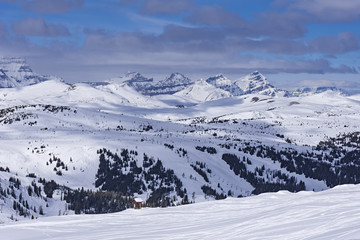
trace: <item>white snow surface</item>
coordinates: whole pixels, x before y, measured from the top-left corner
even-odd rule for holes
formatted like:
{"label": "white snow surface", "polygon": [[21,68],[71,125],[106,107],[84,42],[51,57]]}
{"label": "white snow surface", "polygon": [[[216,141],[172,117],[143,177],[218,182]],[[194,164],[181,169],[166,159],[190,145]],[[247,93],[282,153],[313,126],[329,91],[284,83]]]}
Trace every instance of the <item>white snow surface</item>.
{"label": "white snow surface", "polygon": [[360,239],[360,200],[360,185],[344,185],[322,192],[307,192],[291,193],[284,191],[273,193],[267,193],[256,196],[241,199],[229,198],[225,200],[199,203],[188,205],[162,209],[158,208],[134,210],[130,209],[120,213],[100,215],[86,215],[51,217],[0,226],[0,234],[2,239],[21,240],[33,239],[60,240],[70,240],[84,239],[88,240],[139,239],[276,239],[340,239]]}
{"label": "white snow surface", "polygon": [[231,96],[232,95],[228,92],[218,88],[206,82],[206,81],[202,79],[195,82],[195,83],[176,93],[174,95],[182,97],[186,97],[196,101],[202,102],[205,101],[211,101],[223,98],[226,98]]}
{"label": "white snow surface", "polygon": [[[205,196],[200,187],[206,184],[226,195],[230,190],[233,196],[249,196],[254,188],[248,182],[236,175],[221,158],[223,153],[240,154],[236,146],[229,149],[218,147],[223,143],[240,144],[247,142],[256,145],[260,143],[280,150],[290,146],[301,152],[311,151],[319,142],[343,133],[354,132],[360,128],[360,96],[347,97],[333,91],[328,91],[317,94],[295,97],[270,96],[258,94],[247,94],[242,96],[232,97],[229,92],[224,91],[204,81],[198,82],[196,87],[192,85],[174,95],[166,95],[150,97],[142,95],[124,83],[111,83],[105,86],[92,87],[86,84],[75,84],[71,86],[57,80],[51,80],[20,88],[0,89],[0,166],[10,168],[10,173],[0,172],[0,184],[5,190],[10,176],[15,176],[20,179],[24,187],[30,186],[32,180],[25,176],[32,172],[38,176],[72,188],[82,187],[95,190],[95,177],[99,164],[99,157],[97,150],[105,148],[118,153],[124,148],[138,151],[138,164],[142,165],[142,157],[144,153],[152,157],[161,159],[165,168],[172,168],[190,194],[194,193],[195,202],[214,200]],[[248,166],[250,170],[264,166],[270,170],[279,170],[305,182],[307,190],[321,191],[328,188],[324,181],[308,178],[301,174],[291,173],[281,168],[278,162],[274,163],[271,159],[241,154],[241,156],[251,157],[252,165]],[[45,216],[53,216],[65,212],[65,204],[62,200],[49,203],[49,208],[44,208]],[[208,183],[190,166],[197,161],[204,162],[212,172],[208,174]],[[0,215],[0,222],[8,222],[9,217],[16,212],[12,208],[12,201],[7,201]],[[59,158],[68,166],[69,170],[62,170],[63,175],[59,176],[54,170],[55,164],[48,163],[54,156]],[[209,146],[217,149],[216,155],[196,150],[195,146]],[[68,106],[70,109],[52,112],[45,109],[45,105]],[[34,201],[29,204],[37,207],[45,205],[45,201]],[[177,152],[181,147],[189,153],[184,157]],[[174,145],[174,150],[167,149],[164,144]],[[148,192],[144,192],[140,197],[146,200]],[[143,130],[147,126],[152,126],[151,130]],[[293,144],[286,143],[286,139],[290,139]],[[275,135],[284,134],[283,139]],[[226,98],[221,97],[226,93]],[[20,220],[25,220],[16,216]]]}

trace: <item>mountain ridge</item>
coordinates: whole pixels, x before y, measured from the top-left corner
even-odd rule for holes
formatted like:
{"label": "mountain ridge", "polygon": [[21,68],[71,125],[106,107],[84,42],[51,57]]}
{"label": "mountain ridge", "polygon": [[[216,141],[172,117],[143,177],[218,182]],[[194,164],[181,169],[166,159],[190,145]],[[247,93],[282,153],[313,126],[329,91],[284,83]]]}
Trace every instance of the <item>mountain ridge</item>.
{"label": "mountain ridge", "polygon": [[[202,99],[206,101],[225,97],[238,96],[249,94],[258,94],[270,96],[280,95],[287,97],[302,96],[312,94],[317,94],[326,91],[338,91],[344,93],[343,91],[335,87],[300,88],[293,91],[284,90],[277,88],[270,84],[265,76],[258,71],[253,72],[234,80],[229,79],[223,74],[218,74],[205,80],[209,84],[217,89],[208,88],[208,96],[214,96]],[[178,93],[191,86],[199,83],[199,80],[195,81],[180,73],[174,72],[164,79],[159,81],[154,81],[154,78],[149,78],[144,76],[138,72],[128,72],[124,75],[101,82],[86,83],[94,87],[105,86],[111,84],[125,84],[134,89],[143,95],[148,96],[171,95]],[[61,79],[54,77],[41,75],[34,73],[30,67],[23,58],[0,58],[0,88],[10,88],[27,86],[53,79]],[[189,95],[197,96],[196,92]],[[225,91],[221,95],[219,90]],[[197,87],[192,88],[197,90]]]}

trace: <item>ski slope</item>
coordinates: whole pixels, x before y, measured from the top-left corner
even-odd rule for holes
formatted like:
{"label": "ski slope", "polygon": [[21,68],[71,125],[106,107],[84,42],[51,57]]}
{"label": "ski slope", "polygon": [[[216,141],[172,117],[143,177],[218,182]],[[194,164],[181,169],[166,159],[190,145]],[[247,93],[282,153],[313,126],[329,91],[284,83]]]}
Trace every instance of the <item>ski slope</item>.
{"label": "ski slope", "polygon": [[0,234],[3,239],[21,240],[30,239],[58,240],[95,239],[107,240],[116,239],[249,239],[360,239],[360,201],[360,185],[343,185],[321,192],[307,192],[291,193],[283,191],[275,193],[267,193],[256,196],[238,199],[234,198],[229,198],[225,200],[199,203],[169,208],[151,208],[138,210],[130,209],[119,213],[100,215],[77,215],[43,218],[36,220],[31,220],[0,226]]}
{"label": "ski slope", "polygon": [[[305,190],[321,191],[333,186],[327,183],[322,170],[315,166],[311,168],[321,172],[321,178],[302,169],[288,168],[280,160],[285,159],[289,163],[295,161],[295,155],[303,154],[313,162],[329,163],[338,175],[346,171],[348,159],[343,159],[347,153],[351,153],[353,166],[358,167],[356,137],[350,148],[346,145],[341,149],[316,150],[319,143],[346,134],[357,132],[360,126],[360,107],[359,96],[346,96],[337,91],[330,91],[286,97],[283,92],[271,87],[262,75],[257,72],[238,81],[248,86],[237,94],[231,80],[221,76],[192,83],[187,79],[184,86],[178,84],[186,77],[175,74],[164,82],[163,88],[145,88],[151,90],[170,92],[177,90],[176,94],[141,94],[137,88],[149,84],[150,80],[136,74],[136,79],[124,79],[96,85],[81,83],[70,85],[58,80],[49,80],[25,87],[0,89],[0,166],[3,170],[0,174],[0,205],[4,206],[0,214],[0,224],[37,217],[74,214],[63,198],[63,189],[57,189],[52,200],[47,199],[44,190],[34,197],[26,190],[35,183],[42,187],[40,179],[53,180],[60,185],[75,189],[100,190],[101,186],[96,184],[99,168],[100,149],[106,149],[119,156],[124,149],[137,153],[133,157],[138,167],[144,166],[144,156],[161,160],[164,168],[172,170],[186,190],[188,199],[192,202],[205,202],[216,199],[220,194],[228,196],[252,196],[254,190],[261,189],[261,182],[253,179],[262,179],[265,183],[278,184],[291,183],[291,177],[296,185],[303,182]],[[229,155],[237,156],[243,162],[249,175],[240,175],[223,157]],[[336,184],[360,183],[356,170],[340,178],[334,175]],[[147,201],[155,189],[145,188],[129,193],[132,197],[140,197]],[[145,184],[145,166],[140,173],[134,173],[129,167],[118,170],[125,174],[130,173]],[[177,206],[183,198],[173,190],[169,195]],[[29,213],[24,218],[18,210],[22,205]],[[20,187],[15,187],[13,176],[22,183]],[[274,158],[274,154],[282,151],[281,156]],[[41,206],[45,215],[38,213]],[[164,181],[157,179],[158,184]]]}

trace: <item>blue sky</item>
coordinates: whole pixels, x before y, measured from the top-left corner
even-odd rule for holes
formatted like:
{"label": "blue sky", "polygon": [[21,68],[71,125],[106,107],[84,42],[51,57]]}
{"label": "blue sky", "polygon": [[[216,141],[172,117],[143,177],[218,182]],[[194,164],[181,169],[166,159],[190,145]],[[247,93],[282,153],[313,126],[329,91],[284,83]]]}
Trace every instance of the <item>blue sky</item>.
{"label": "blue sky", "polygon": [[99,81],[120,75],[128,71],[137,71],[156,78],[161,78],[173,72],[180,72],[193,78],[206,77],[219,73],[223,73],[233,79],[258,69],[272,82],[284,87],[295,87],[303,85],[329,85],[347,88],[358,86],[360,66],[360,0],[227,0],[223,1],[209,0],[19,0],[0,0],[0,56],[24,56],[38,73],[54,74],[69,82],[88,81]]}

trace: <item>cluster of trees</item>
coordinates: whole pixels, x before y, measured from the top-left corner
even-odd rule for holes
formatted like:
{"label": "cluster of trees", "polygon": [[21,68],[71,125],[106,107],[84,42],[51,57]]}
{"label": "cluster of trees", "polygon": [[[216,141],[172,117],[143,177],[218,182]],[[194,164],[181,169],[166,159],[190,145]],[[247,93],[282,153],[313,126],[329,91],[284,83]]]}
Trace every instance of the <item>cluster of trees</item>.
{"label": "cluster of trees", "polygon": [[0,167],[0,171],[6,172],[10,172],[10,171],[9,167],[5,167],[5,168],[1,166]]}
{"label": "cluster of trees", "polygon": [[46,165],[53,165],[51,164],[55,163],[55,166],[53,170],[55,171],[57,175],[62,176],[63,174],[61,170],[69,171],[68,170],[68,166],[59,158],[55,156],[51,157],[53,158],[50,158],[48,162],[46,162]]}
{"label": "cluster of trees", "polygon": [[66,110],[67,111],[73,111],[74,113],[78,112],[76,110],[72,110],[70,107],[66,106],[61,106],[47,105],[39,104],[39,106],[43,107],[43,111],[48,111],[54,113],[62,112]]}
{"label": "cluster of trees", "polygon": [[122,211],[133,206],[131,202],[132,197],[126,196],[119,192],[109,191],[103,191],[99,190],[95,192],[91,190],[86,190],[82,189],[72,190],[68,189],[64,194],[64,199],[68,204],[68,209],[75,211],[75,214],[79,214],[83,213],[88,214],[97,214],[117,212]]}
{"label": "cluster of trees", "polygon": [[203,147],[199,146],[196,146],[195,148],[200,151],[204,152],[206,151],[210,154],[216,154],[217,152],[215,148],[213,147],[201,146]]}
{"label": "cluster of trees", "polygon": [[205,163],[197,161],[196,162],[195,164],[191,164],[191,166],[198,174],[202,176],[205,181],[209,183],[209,179],[207,175],[207,173],[211,174],[211,169],[209,169],[207,168]]}
{"label": "cluster of trees", "polygon": [[169,206],[175,203],[177,199],[169,196],[174,193],[183,200],[185,199],[186,191],[183,187],[181,180],[176,176],[173,170],[165,168],[159,159],[156,160],[147,156],[145,153],[143,156],[143,162],[142,166],[139,166],[135,157],[138,155],[136,151],[130,151],[126,149],[122,149],[120,155],[113,153],[109,150],[105,149],[98,150],[100,164],[96,176],[95,186],[104,191],[111,191],[122,194],[124,196],[132,196],[136,193],[141,194],[146,191],[151,192],[147,202],[148,206]]}
{"label": "cluster of trees", "polygon": [[290,172],[294,172],[298,174],[303,174],[307,177],[327,182],[326,183],[328,187],[333,187],[340,184],[355,184],[360,183],[360,133],[355,132],[339,136],[320,143],[309,151],[301,152],[291,148],[287,148],[282,150],[276,150],[275,148],[262,145],[252,146],[249,144],[238,150],[241,152],[263,158],[267,158],[280,163],[281,167]]}
{"label": "cluster of trees", "polygon": [[211,196],[215,198],[216,200],[225,199],[227,196],[225,194],[221,193],[220,194],[214,189],[207,185],[203,185],[201,188],[203,192],[206,196]]}
{"label": "cluster of trees", "polygon": [[9,177],[9,185],[7,188],[3,188],[0,184],[0,198],[7,199],[13,202],[12,208],[15,210],[18,216],[28,217],[32,216],[33,219],[36,214],[44,215],[43,206],[33,206],[29,204],[28,199],[32,197],[42,198],[41,193],[41,186],[37,186],[35,180],[32,181],[31,185],[26,187],[22,186],[21,182],[18,178],[14,177]]}
{"label": "cluster of trees", "polygon": [[[298,183],[296,177],[290,177],[286,174],[281,173],[281,171],[277,171],[275,170],[266,172],[266,179],[265,176],[265,167],[255,168],[254,172],[247,170],[247,163],[250,161],[244,157],[242,160],[234,154],[226,154],[228,153],[222,155],[222,159],[228,164],[231,170],[237,175],[246,180],[255,188],[252,193],[255,194],[259,194],[265,192],[273,192],[281,190],[287,190],[293,192],[305,190],[305,184],[302,180]],[[276,180],[276,182],[271,182],[270,179]]]}
{"label": "cluster of trees", "polygon": [[[78,112],[76,110],[72,110],[70,107],[66,106],[58,106],[39,104],[32,104],[28,105],[18,105],[13,107],[2,109],[0,109],[0,119],[1,117],[0,123],[7,124],[11,124],[15,122],[23,120],[28,118],[33,115],[31,113],[19,112],[15,115],[15,111],[31,107],[33,108],[38,107],[38,106],[43,108],[43,111],[48,111],[53,113],[62,112],[65,110],[69,111],[73,111],[74,113]],[[36,121],[34,122],[29,123],[29,125],[33,125],[38,123]],[[8,114],[12,114],[11,116]]]}

